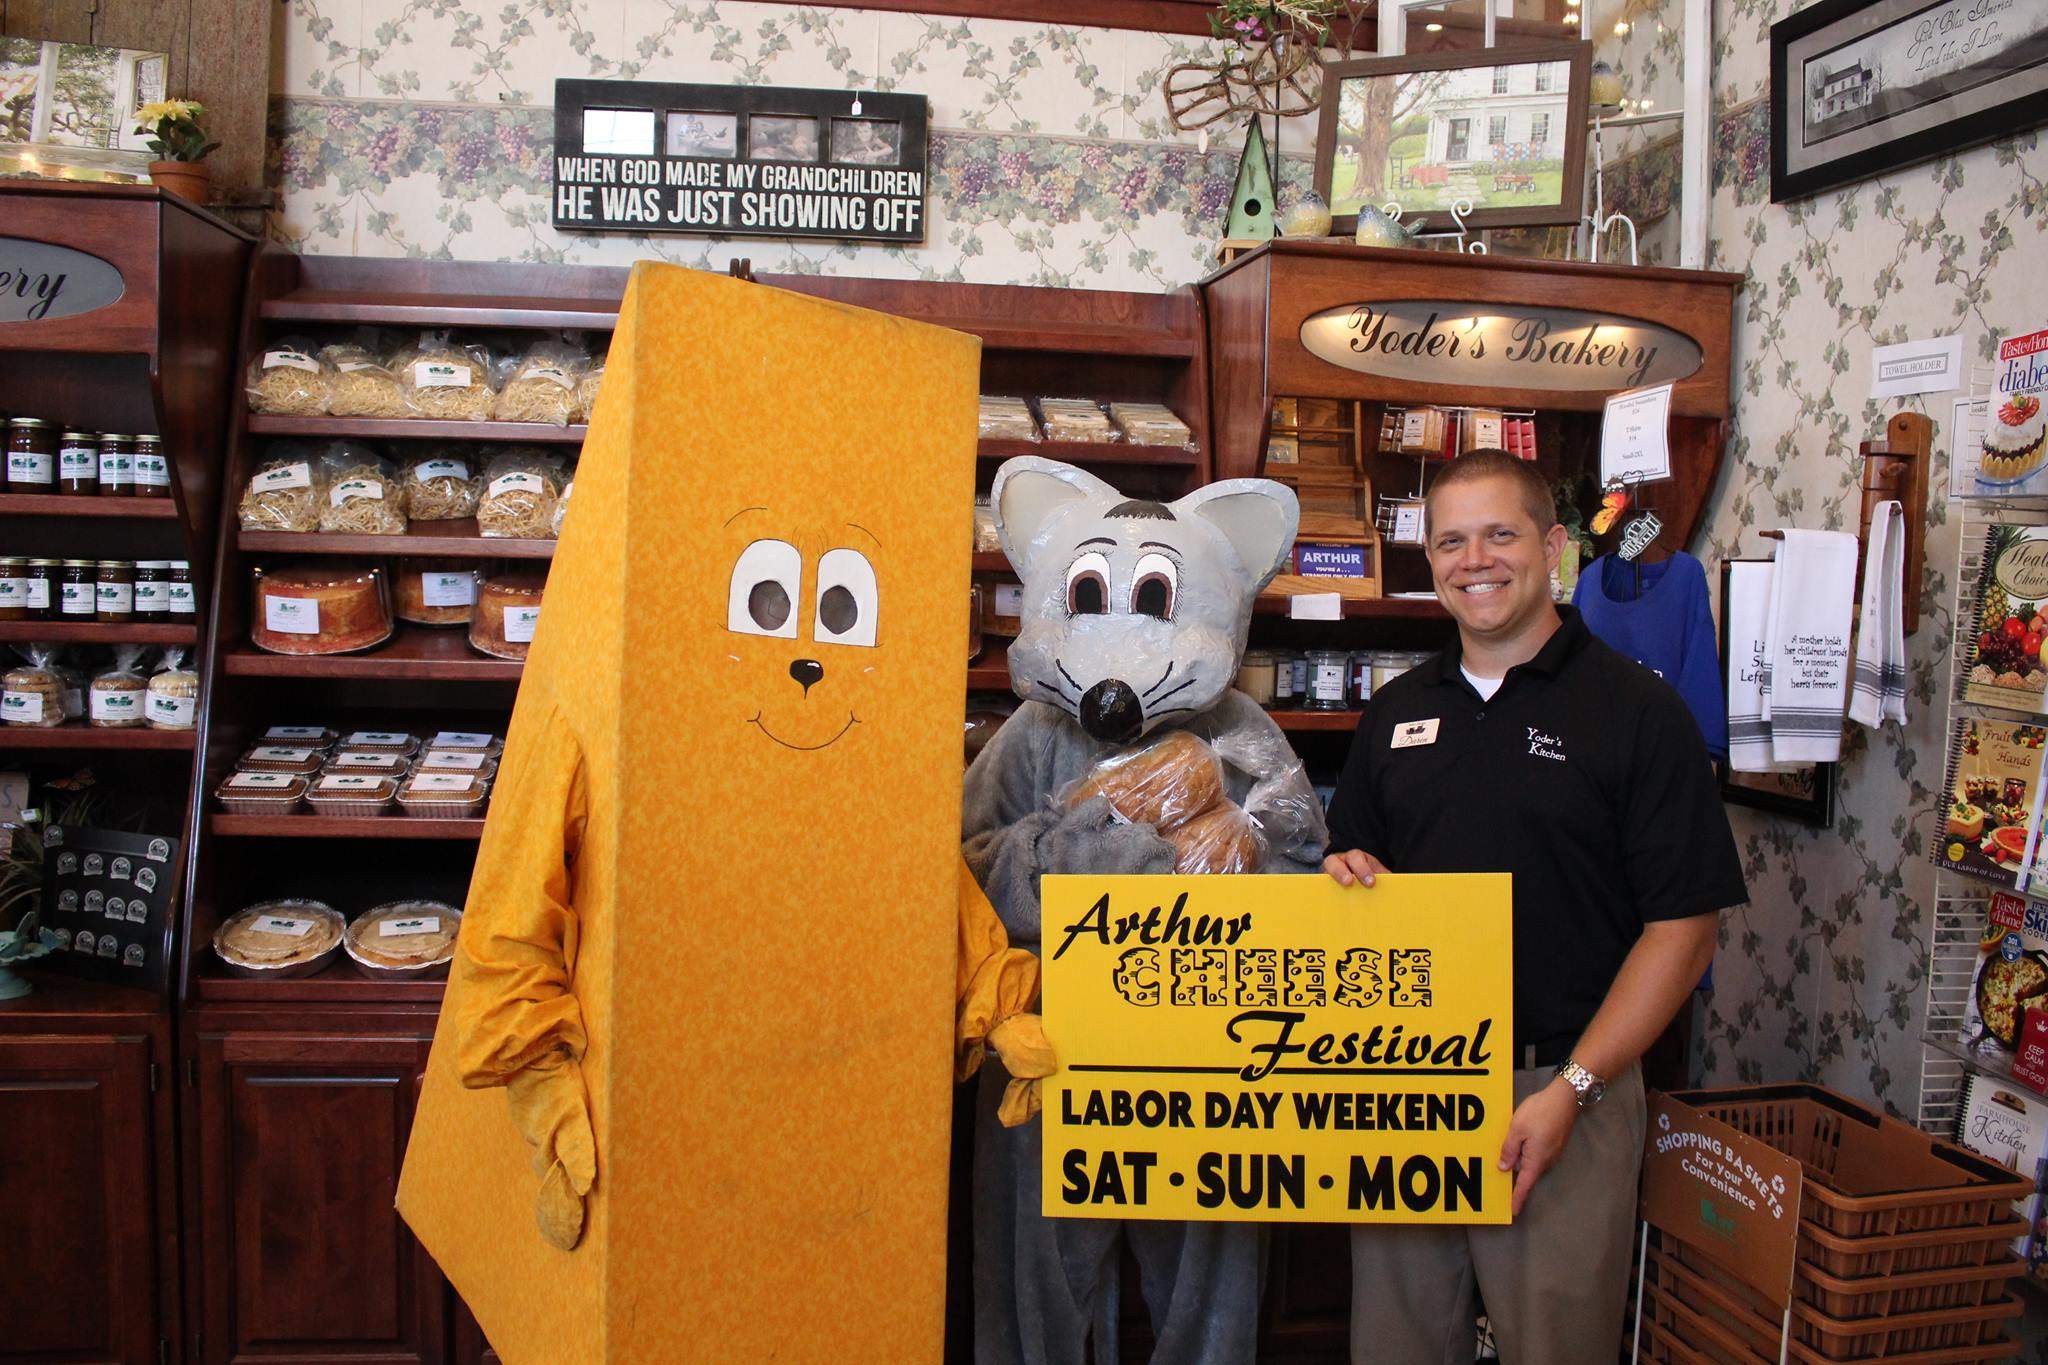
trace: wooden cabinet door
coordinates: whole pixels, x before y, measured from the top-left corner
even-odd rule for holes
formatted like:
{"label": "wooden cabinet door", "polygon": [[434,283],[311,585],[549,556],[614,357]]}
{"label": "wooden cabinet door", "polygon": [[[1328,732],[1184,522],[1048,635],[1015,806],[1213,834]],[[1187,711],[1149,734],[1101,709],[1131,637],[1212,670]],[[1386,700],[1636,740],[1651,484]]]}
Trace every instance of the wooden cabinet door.
{"label": "wooden cabinet door", "polygon": [[394,1211],[395,1190],[429,1044],[425,1038],[199,1031],[196,1035],[197,1121],[187,1129],[197,1145],[201,1361],[352,1361],[366,1365],[419,1365],[444,1358],[445,1288],[435,1267]]}
{"label": "wooden cabinet door", "polygon": [[0,1250],[0,1362],[153,1362],[159,1354],[153,1172],[156,1155],[151,1121],[149,1040],[135,1036],[0,1036]]}

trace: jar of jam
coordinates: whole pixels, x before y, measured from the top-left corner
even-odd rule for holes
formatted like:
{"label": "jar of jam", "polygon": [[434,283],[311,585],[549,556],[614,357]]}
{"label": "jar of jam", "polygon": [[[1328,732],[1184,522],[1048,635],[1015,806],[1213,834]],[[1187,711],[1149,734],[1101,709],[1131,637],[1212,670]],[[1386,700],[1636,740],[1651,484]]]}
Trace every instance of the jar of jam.
{"label": "jar of jam", "polygon": [[22,620],[28,618],[28,562],[25,558],[11,557],[0,557],[0,620]]}
{"label": "jar of jam", "polygon": [[1301,702],[1304,709],[1319,711],[1339,711],[1347,708],[1347,680],[1351,664],[1349,652],[1340,650],[1312,650],[1305,655],[1308,667],[1308,692]]}
{"label": "jar of jam", "polygon": [[152,434],[135,437],[133,464],[133,492],[136,496],[150,498],[169,498],[171,494],[168,460],[162,449],[160,439]]}
{"label": "jar of jam", "polygon": [[27,561],[27,574],[26,583],[28,619],[46,621],[58,619],[61,582],[61,563],[55,559],[32,558]]}
{"label": "jar of jam", "polygon": [[99,437],[94,433],[82,431],[65,431],[60,440],[58,466],[58,492],[65,494],[95,495],[98,489]]}
{"label": "jar of jam", "polygon": [[59,619],[72,621],[93,620],[96,612],[97,580],[97,562],[93,560],[68,560],[62,560],[59,581]]}
{"label": "jar of jam", "polygon": [[102,434],[99,444],[99,495],[104,496],[131,496],[134,491],[134,438],[128,435]]}
{"label": "jar of jam", "polygon": [[5,486],[9,493],[52,493],[55,489],[57,452],[60,433],[58,427],[42,419],[18,417],[9,420],[7,427],[7,458]]}
{"label": "jar of jam", "polygon": [[97,563],[95,590],[95,618],[101,622],[131,622],[134,618],[134,599],[135,565],[131,560],[102,560]]}
{"label": "jar of jam", "polygon": [[190,575],[189,561],[169,561],[168,566],[169,571],[168,590],[168,602],[172,622],[190,623],[196,620],[196,599]]}
{"label": "jar of jam", "polygon": [[1275,709],[1291,709],[1299,706],[1302,701],[1294,686],[1295,671],[1293,665],[1295,660],[1301,657],[1296,651],[1276,651],[1273,656],[1275,665],[1275,683],[1273,697],[1270,705]]}
{"label": "jar of jam", "polygon": [[1373,696],[1372,667],[1371,652],[1362,650],[1352,653],[1351,698],[1355,706],[1361,707]]}
{"label": "jar of jam", "polygon": [[[161,623],[170,619],[170,561],[136,561],[134,567],[134,620],[144,623]],[[0,559],[0,567],[6,562]]]}

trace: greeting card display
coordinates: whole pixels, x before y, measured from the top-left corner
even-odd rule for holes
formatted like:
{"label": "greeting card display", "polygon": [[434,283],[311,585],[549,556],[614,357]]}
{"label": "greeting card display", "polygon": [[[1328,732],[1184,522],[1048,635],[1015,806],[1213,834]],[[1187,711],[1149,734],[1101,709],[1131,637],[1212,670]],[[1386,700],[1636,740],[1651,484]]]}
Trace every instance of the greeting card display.
{"label": "greeting card display", "polygon": [[2048,745],[2048,725],[1967,717],[1956,720],[1945,772],[1947,801],[1941,826],[1933,843],[1933,861],[1939,866],[1985,878],[2018,890],[2048,891],[2048,879],[2035,870],[2025,886],[2019,880],[2023,868],[2031,865],[2038,832],[2044,745]]}
{"label": "greeting card display", "polygon": [[178,841],[161,836],[52,824],[43,829],[43,927],[59,936],[60,946],[42,965],[117,984],[160,990],[167,983]]}

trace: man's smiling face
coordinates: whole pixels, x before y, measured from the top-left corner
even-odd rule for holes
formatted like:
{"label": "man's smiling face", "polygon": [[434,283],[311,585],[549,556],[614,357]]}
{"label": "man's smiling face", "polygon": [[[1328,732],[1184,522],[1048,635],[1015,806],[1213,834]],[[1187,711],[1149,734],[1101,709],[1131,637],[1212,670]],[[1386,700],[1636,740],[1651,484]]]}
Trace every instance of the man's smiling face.
{"label": "man's smiling face", "polygon": [[1465,636],[1481,639],[1511,639],[1550,604],[1550,575],[1561,555],[1565,533],[1561,526],[1539,529],[1512,481],[1495,475],[1468,479],[1432,491],[1428,506],[1428,557],[1437,594]]}

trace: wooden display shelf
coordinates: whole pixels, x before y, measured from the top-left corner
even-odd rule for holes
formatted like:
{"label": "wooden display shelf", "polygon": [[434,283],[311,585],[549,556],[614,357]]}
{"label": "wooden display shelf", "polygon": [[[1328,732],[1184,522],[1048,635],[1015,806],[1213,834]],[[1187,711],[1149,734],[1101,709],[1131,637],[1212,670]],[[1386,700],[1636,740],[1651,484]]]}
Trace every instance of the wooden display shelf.
{"label": "wooden display shelf", "polygon": [[[1342,603],[1344,619],[1398,619],[1448,622],[1452,618],[1440,602],[1433,599],[1378,598],[1374,599],[1345,599]],[[1263,616],[1289,616],[1289,595],[1270,593],[1260,594],[1255,603],[1255,614]]]}
{"label": "wooden display shelf", "polygon": [[320,417],[297,417],[251,414],[247,419],[247,429],[253,435],[318,439],[408,439],[524,443],[581,444],[588,428],[580,424],[561,426],[550,423],[526,422]]}
{"label": "wooden display shelf", "polygon": [[975,551],[972,557],[972,566],[974,570],[1000,572],[1014,574],[1014,569],[1010,562],[1006,553],[999,551]]}
{"label": "wooden display shelf", "polygon": [[985,645],[981,656],[967,667],[967,685],[970,690],[1010,691],[1011,683],[1007,660],[1007,643],[999,645],[991,644]]}
{"label": "wooden display shelf", "polygon": [[448,521],[416,522],[403,535],[384,535],[240,530],[237,534],[237,546],[245,552],[369,556],[389,555],[481,559],[550,559],[555,551],[555,540],[481,537],[474,518]]}
{"label": "wooden display shelf", "polygon": [[89,726],[80,722],[54,727],[19,726],[13,725],[0,726],[0,749],[23,750],[119,750],[190,751],[196,747],[196,730],[190,729],[119,728]]}
{"label": "wooden display shelf", "polygon": [[221,837],[340,838],[472,840],[480,838],[485,824],[482,819],[412,817],[404,814],[359,817],[304,815],[258,816],[216,813],[209,816],[210,832]]}
{"label": "wooden display shelf", "polygon": [[517,682],[523,670],[523,661],[498,659],[480,654],[469,646],[465,631],[400,625],[390,640],[373,650],[352,654],[301,656],[270,653],[245,644],[221,652],[221,670],[230,676],[313,678]]}
{"label": "wooden display shelf", "polygon": [[[260,1004],[341,1003],[345,1004],[389,1002],[439,1004],[445,989],[445,980],[406,981],[373,979],[357,973],[345,956],[312,976],[275,980],[266,980],[229,975],[216,961],[209,961],[191,976],[196,998],[211,1002]],[[212,959],[211,945],[202,940],[193,950]]]}
{"label": "wooden display shelf", "polygon": [[579,299],[507,296],[465,301],[446,295],[302,288],[261,303],[260,316],[266,321],[348,324],[370,323],[391,326],[439,328],[456,327],[610,330],[616,326],[619,297]]}
{"label": "wooden display shelf", "polygon": [[179,514],[175,500],[171,498],[120,496],[0,493],[0,516],[38,516],[148,519],[176,520]]}
{"label": "wooden display shelf", "polygon": [[1296,710],[1269,710],[1268,714],[1284,732],[1350,732],[1356,729],[1362,714],[1360,710],[1324,711]]}
{"label": "wooden display shelf", "polygon": [[1037,455],[1073,464],[1086,464],[1191,468],[1202,462],[1199,453],[1176,446],[1149,446],[1123,442],[1030,441],[1011,439],[982,439],[979,443],[979,458],[1000,460],[1022,455]]}
{"label": "wooden display shelf", "polygon": [[0,620],[0,642],[42,642],[56,644],[137,644],[194,646],[197,642],[197,626],[182,624],[125,624],[88,621],[62,621]]}

